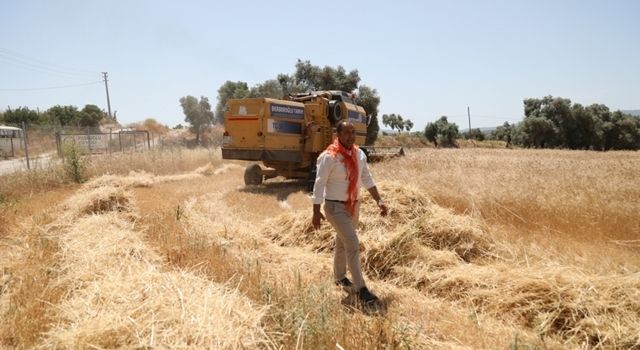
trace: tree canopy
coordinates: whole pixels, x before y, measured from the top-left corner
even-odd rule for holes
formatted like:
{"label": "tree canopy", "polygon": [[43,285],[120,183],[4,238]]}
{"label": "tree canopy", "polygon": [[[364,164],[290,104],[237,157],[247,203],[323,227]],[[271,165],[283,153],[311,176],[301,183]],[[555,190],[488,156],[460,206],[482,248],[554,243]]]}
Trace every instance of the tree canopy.
{"label": "tree canopy", "polygon": [[443,116],[435,122],[431,122],[426,125],[424,133],[425,137],[437,147],[439,143],[443,146],[448,147],[456,147],[455,139],[459,137],[459,130],[458,126],[454,123],[449,123],[446,116]]}
{"label": "tree canopy", "polygon": [[472,140],[471,139],[479,141],[484,141],[486,137],[485,136],[481,129],[477,128],[473,128],[463,133],[463,137],[466,139]]}
{"label": "tree canopy", "polygon": [[512,138],[512,134],[514,127],[514,126],[508,122],[506,122],[501,126],[497,127],[494,131],[492,131],[489,138],[491,139],[505,141],[509,146],[511,143]]}
{"label": "tree canopy", "polygon": [[215,109],[215,122],[222,124],[224,121],[224,109],[227,101],[231,99],[236,99],[249,97],[250,91],[246,82],[236,81],[238,82],[226,81],[218,90],[217,103]]}
{"label": "tree canopy", "polygon": [[79,113],[78,118],[78,122],[79,126],[88,127],[97,127],[105,115],[102,111],[98,106],[91,104],[87,104]]}
{"label": "tree canopy", "polygon": [[258,84],[251,88],[249,92],[249,97],[261,97],[280,98],[284,95],[283,88],[281,84],[276,80],[268,80],[261,84]]}
{"label": "tree canopy", "polygon": [[600,150],[623,149],[640,149],[640,118],[617,111],[612,113],[607,106],[600,104],[595,104],[585,107],[580,104],[573,104],[569,99],[547,96],[540,99],[532,98],[524,99],[524,108],[525,118],[512,129],[510,135],[516,144],[526,147],[545,148],[554,147],[574,149],[589,149]]}
{"label": "tree canopy", "polygon": [[295,72],[293,76],[295,83],[306,91],[325,90],[338,90],[351,92],[357,88],[360,78],[357,70],[353,70],[348,72],[340,65],[335,68],[329,66],[321,67],[312,65],[309,60],[304,61],[298,60],[295,66]]}
{"label": "tree canopy", "polygon": [[369,123],[367,129],[367,134],[365,144],[370,145],[374,144],[379,132],[379,125],[377,116],[378,114],[378,107],[380,102],[380,98],[376,89],[370,87],[365,85],[360,85],[356,94],[356,102],[363,107],[367,116],[369,116]]}
{"label": "tree canopy", "polygon": [[10,109],[6,111],[2,114],[2,122],[17,125],[24,123],[31,124],[36,124],[40,123],[40,119],[41,117],[37,111],[31,110],[27,107],[20,107],[16,109]]}
{"label": "tree canopy", "polygon": [[196,143],[200,143],[200,137],[203,131],[210,127],[214,120],[214,115],[211,110],[211,106],[207,97],[201,96],[200,100],[193,96],[188,95],[188,96],[183,97],[179,100],[185,115],[185,121],[191,124],[191,129],[196,135]]}
{"label": "tree canopy", "polygon": [[409,119],[405,119],[400,115],[393,114],[384,114],[382,118],[384,125],[391,128],[393,130],[398,130],[398,132],[406,131],[410,131],[414,126],[413,122]]}
{"label": "tree canopy", "polygon": [[293,74],[280,73],[273,79],[267,80],[250,88],[247,83],[240,81],[235,82],[227,81],[218,89],[217,103],[215,111],[216,122],[222,123],[224,119],[223,112],[228,99],[254,97],[264,97],[279,98],[292,93],[323,90],[340,90],[356,94],[356,102],[364,108],[370,121],[368,125],[366,143],[371,145],[375,142],[379,128],[377,117],[380,98],[376,89],[358,83],[361,79],[357,70],[348,71],[342,66],[333,67],[329,66],[322,67],[314,65],[308,60],[297,60]]}
{"label": "tree canopy", "polygon": [[98,106],[91,104],[87,104],[81,111],[76,106],[70,105],[63,106],[57,105],[50,108],[43,113],[25,107],[21,107],[16,109],[10,109],[4,112],[2,117],[2,121],[10,124],[19,125],[23,122],[29,124],[50,125],[82,127],[98,127],[103,119],[107,116]]}

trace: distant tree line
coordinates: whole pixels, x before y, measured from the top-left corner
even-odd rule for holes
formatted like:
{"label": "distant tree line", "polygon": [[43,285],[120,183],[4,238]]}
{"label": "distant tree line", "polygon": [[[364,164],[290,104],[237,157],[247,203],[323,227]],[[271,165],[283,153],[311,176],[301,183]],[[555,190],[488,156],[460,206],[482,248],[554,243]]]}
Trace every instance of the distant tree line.
{"label": "distant tree line", "polygon": [[471,139],[479,141],[485,141],[486,135],[478,128],[469,130],[463,133],[460,133],[458,125],[454,123],[449,122],[447,116],[441,116],[437,121],[428,123],[425,128],[423,135],[427,140],[433,143],[437,148],[438,146],[445,147],[457,147],[456,140],[462,137],[466,139]]}
{"label": "distant tree line", "polygon": [[42,112],[25,107],[21,107],[14,109],[8,109],[0,114],[0,123],[13,124],[18,126],[24,123],[32,125],[51,125],[60,126],[89,127],[98,127],[102,120],[108,117],[100,108],[92,104],[88,104],[80,110],[75,106],[69,105],[65,106],[57,105]]}
{"label": "distant tree line", "polygon": [[379,131],[379,125],[377,117],[380,100],[377,90],[366,85],[359,84],[361,79],[357,70],[346,71],[342,66],[333,67],[329,66],[322,67],[314,65],[309,61],[297,60],[293,74],[278,74],[275,79],[269,79],[250,88],[246,82],[238,81],[225,81],[218,90],[217,102],[214,113],[215,121],[223,124],[223,116],[226,103],[229,99],[256,97],[262,97],[281,98],[291,93],[325,90],[338,90],[355,93],[357,104],[363,107],[370,120],[367,130],[366,144],[374,144]]}
{"label": "distant tree line", "polygon": [[640,117],[618,111],[611,112],[608,107],[602,104],[593,104],[585,107],[580,104],[573,104],[569,99],[547,96],[540,99],[530,98],[524,100],[524,119],[516,124],[505,123],[491,132],[484,133],[479,129],[471,129],[461,135],[457,125],[448,121],[445,115],[436,121],[428,123],[424,131],[424,136],[436,146],[449,147],[455,147],[457,139],[461,137],[482,141],[486,139],[506,141],[507,146],[514,145],[529,148],[557,148],[595,150],[640,150]]}
{"label": "distant tree line", "polygon": [[465,139],[481,141],[484,141],[487,137],[484,132],[480,129],[478,128],[474,128],[462,133],[462,135]]}
{"label": "distant tree line", "polygon": [[636,116],[625,114],[620,111],[611,112],[608,107],[602,104],[595,104],[585,107],[580,104],[572,104],[570,99],[547,96],[541,99],[531,98],[524,100],[524,110],[525,118],[520,122],[514,125],[507,123],[499,127],[491,134],[491,138],[504,141],[524,147],[539,148],[556,148],[605,150],[635,150],[640,149],[640,118]]}
{"label": "distant tree line", "polygon": [[393,114],[384,114],[382,117],[383,125],[389,127],[393,130],[398,130],[398,132],[406,131],[409,132],[413,128],[414,124],[410,119],[406,119],[399,115]]}

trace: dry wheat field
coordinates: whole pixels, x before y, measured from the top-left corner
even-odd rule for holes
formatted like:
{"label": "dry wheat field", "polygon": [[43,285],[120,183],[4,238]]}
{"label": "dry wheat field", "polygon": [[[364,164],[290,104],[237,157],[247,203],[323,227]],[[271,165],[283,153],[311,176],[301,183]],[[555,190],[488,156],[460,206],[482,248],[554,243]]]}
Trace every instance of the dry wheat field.
{"label": "dry wheat field", "polygon": [[640,153],[462,148],[414,150],[402,158],[371,165],[372,173],[391,211],[387,218],[378,217],[376,206],[364,191],[360,227],[362,263],[370,288],[382,298],[381,305],[363,308],[332,284],[332,231],[327,222],[316,232],[310,226],[311,203],[302,183],[274,179],[259,187],[244,187],[242,172],[247,163],[221,160],[219,151],[189,151],[139,155],[103,163],[94,160],[88,170],[91,178],[81,186],[55,182],[55,169],[42,174],[2,177],[4,193],[0,207],[0,347],[52,349],[173,348],[252,349],[550,349],[640,349]]}

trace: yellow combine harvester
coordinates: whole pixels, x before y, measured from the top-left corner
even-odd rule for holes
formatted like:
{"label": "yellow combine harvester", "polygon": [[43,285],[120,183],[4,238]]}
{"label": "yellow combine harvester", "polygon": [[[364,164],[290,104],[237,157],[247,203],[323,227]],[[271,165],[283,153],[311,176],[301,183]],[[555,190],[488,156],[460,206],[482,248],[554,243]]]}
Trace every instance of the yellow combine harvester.
{"label": "yellow combine harvester", "polygon": [[[315,165],[318,155],[334,140],[336,122],[347,120],[354,124],[356,131],[356,144],[363,145],[366,139],[368,119],[363,108],[355,103],[350,94],[340,91],[319,91],[315,92],[294,94],[283,99],[263,98],[232,99],[227,102],[224,116],[225,130],[223,138],[222,155],[223,159],[262,161],[264,168],[258,164],[251,164],[245,169],[244,180],[246,185],[260,185],[264,180],[279,176],[287,178],[307,179],[311,185],[315,177]],[[370,158],[379,158],[391,154],[379,152],[373,155],[374,149],[362,147]],[[404,154],[401,149],[393,155]]]}

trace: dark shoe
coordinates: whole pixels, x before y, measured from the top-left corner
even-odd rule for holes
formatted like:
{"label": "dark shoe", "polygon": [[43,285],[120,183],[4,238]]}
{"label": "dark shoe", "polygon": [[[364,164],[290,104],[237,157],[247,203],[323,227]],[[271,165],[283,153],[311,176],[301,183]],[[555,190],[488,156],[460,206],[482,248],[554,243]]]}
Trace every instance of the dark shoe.
{"label": "dark shoe", "polygon": [[353,283],[346,277],[342,279],[335,282],[337,284],[336,285],[340,286],[343,290],[344,291],[350,294],[354,294],[356,292],[353,287]]}
{"label": "dark shoe", "polygon": [[354,284],[346,277],[342,279],[335,282],[336,284],[336,285],[344,287],[350,287]]}
{"label": "dark shoe", "polygon": [[377,296],[370,292],[367,287],[362,287],[358,292],[358,296],[361,301],[366,304],[370,304],[374,303],[379,300]]}

